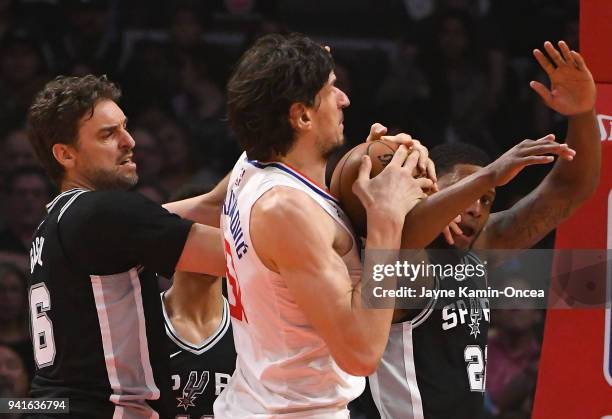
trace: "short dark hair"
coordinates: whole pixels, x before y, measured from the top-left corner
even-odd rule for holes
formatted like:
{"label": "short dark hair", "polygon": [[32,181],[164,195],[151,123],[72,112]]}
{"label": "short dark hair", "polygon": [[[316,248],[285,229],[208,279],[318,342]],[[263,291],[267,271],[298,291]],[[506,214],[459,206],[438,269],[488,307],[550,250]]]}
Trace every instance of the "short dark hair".
{"label": "short dark hair", "polygon": [[460,142],[453,142],[439,145],[430,150],[429,156],[435,164],[437,175],[441,176],[453,170],[454,166],[458,164],[469,164],[484,167],[490,163],[491,159],[485,151],[471,144]]}
{"label": "short dark hair", "polygon": [[41,168],[33,166],[22,166],[14,169],[6,174],[4,185],[4,193],[7,195],[11,195],[14,191],[15,183],[19,178],[27,176],[35,176],[39,177],[44,184],[47,191],[48,196],[51,197],[55,191],[53,185],[50,183],[48,178],[45,173]]}
{"label": "short dark hair", "polygon": [[109,99],[117,102],[121,95],[121,90],[105,76],[86,75],[82,77],[73,77],[59,76],[45,86],[36,96],[28,112],[28,120],[27,129],[29,139],[41,164],[53,181],[59,184],[63,176],[64,169],[54,157],[52,150],[53,145],[58,143],[67,144],[75,144],[78,138],[79,122],[87,112],[92,116],[96,104],[101,100]]}
{"label": "short dark hair", "polygon": [[327,82],[334,67],[333,60],[330,53],[320,45],[302,34],[293,33],[288,35],[273,34],[260,37],[253,46],[243,54],[228,83],[227,90],[228,116],[230,125],[234,131],[238,140],[250,159],[264,160],[275,154],[283,156],[288,152],[295,140],[295,133],[289,121],[289,109],[293,103],[302,103],[310,107],[314,106],[316,95]]}

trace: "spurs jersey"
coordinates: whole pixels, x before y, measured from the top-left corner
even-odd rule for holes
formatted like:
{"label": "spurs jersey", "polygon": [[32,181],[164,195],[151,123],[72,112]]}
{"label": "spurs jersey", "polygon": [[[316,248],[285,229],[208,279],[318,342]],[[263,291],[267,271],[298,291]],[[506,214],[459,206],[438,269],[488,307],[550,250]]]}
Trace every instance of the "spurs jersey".
{"label": "spurs jersey", "polygon": [[[217,399],[214,407],[215,417],[228,418],[259,417],[316,418],[348,418],[347,403],[363,392],[365,378],[352,376],[341,370],[333,359],[326,344],[314,329],[298,306],[281,276],[267,268],[258,257],[250,238],[250,216],[252,207],[264,193],[277,186],[290,187],[308,195],[354,238],[353,233],[348,220],[335,199],[323,189],[287,165],[275,162],[263,164],[256,161],[249,161],[243,153],[232,171],[221,220],[226,252],[229,302],[237,356],[236,369],[229,386]],[[358,282],[361,270],[357,243],[353,238],[353,248],[343,257],[354,285]]]}
{"label": "spurs jersey", "polygon": [[168,276],[172,274],[188,236],[192,223],[179,218],[137,193],[118,191],[90,191],[74,189],[62,193],[47,206],[47,215],[35,233],[30,254],[29,301],[31,335],[37,369],[32,384],[31,395],[36,398],[70,398],[70,412],[65,418],[92,419],[149,419],[170,417],[165,408],[166,400],[171,397],[168,375],[169,358],[166,349],[159,289],[155,272]]}
{"label": "spurs jersey", "polygon": [[165,328],[168,339],[170,358],[170,374],[172,389],[174,396],[168,409],[174,419],[198,419],[213,418],[213,402],[221,392],[228,384],[235,367],[236,355],[232,335],[229,312],[229,306],[227,300],[223,297],[223,312],[220,324],[212,334],[202,342],[198,344],[194,344],[182,338],[172,324],[165,307],[164,292],[162,296],[162,300]]}
{"label": "spurs jersey", "polygon": [[[486,276],[474,276],[460,280],[456,277],[435,277],[435,290],[455,290],[455,296],[432,298],[424,309],[410,320],[392,325],[388,343],[381,361],[375,373],[368,378],[373,399],[383,419],[480,419],[484,412],[484,402],[486,359],[486,343],[489,321],[489,303],[487,298],[470,296],[470,290],[486,290]],[[461,254],[454,250],[444,251],[444,261],[430,252],[430,263],[477,265],[482,263],[474,253]]]}

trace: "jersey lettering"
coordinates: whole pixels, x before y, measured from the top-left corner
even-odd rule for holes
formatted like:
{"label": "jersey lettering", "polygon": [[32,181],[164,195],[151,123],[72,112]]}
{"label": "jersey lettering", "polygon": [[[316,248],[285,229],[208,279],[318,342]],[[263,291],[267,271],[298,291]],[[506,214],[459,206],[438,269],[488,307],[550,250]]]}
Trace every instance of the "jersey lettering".
{"label": "jersey lettering", "polygon": [[215,395],[218,396],[222,391],[229,383],[231,378],[231,374],[219,373],[215,373]]}
{"label": "jersey lettering", "polygon": [[44,237],[36,237],[34,241],[32,242],[32,246],[30,250],[30,272],[33,273],[36,265],[43,266],[42,259],[42,253],[44,242]]}
{"label": "jersey lettering", "polygon": [[236,272],[231,251],[229,241],[224,240],[225,244],[226,264],[226,276],[232,292],[228,296],[228,300],[230,308],[230,315],[238,320],[242,321],[244,319],[248,324],[248,320],[241,301],[241,291],[236,276]]}
{"label": "jersey lettering", "polygon": [[56,353],[52,322],[47,313],[51,308],[50,294],[44,282],[33,285],[30,289],[30,311],[32,330],[32,335],[34,350],[34,355],[38,368],[41,368],[53,365]]}

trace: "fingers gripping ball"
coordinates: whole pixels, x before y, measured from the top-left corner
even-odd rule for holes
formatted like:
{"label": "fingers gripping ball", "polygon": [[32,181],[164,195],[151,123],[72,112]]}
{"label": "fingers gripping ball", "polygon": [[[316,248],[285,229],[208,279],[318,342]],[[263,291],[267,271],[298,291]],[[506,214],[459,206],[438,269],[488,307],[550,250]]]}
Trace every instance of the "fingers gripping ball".
{"label": "fingers gripping ball", "polygon": [[[344,155],[337,165],[333,173],[330,186],[331,193],[338,198],[344,211],[350,219],[357,234],[361,237],[365,237],[367,232],[366,211],[358,197],[353,193],[352,188],[353,184],[358,176],[362,156],[369,155],[372,165],[370,178],[377,176],[386,166],[391,160],[399,144],[383,140],[371,142],[359,144]],[[420,173],[416,167],[413,176],[419,177]]]}

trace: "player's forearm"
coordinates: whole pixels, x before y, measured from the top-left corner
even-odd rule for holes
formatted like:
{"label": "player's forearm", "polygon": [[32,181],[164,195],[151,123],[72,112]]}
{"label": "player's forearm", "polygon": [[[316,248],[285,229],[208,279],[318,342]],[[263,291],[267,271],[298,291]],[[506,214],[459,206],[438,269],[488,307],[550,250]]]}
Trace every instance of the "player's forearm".
{"label": "player's forearm", "polygon": [[217,184],[213,190],[205,194],[191,198],[166,204],[163,205],[167,210],[180,216],[198,223],[215,227],[219,227],[222,208],[229,181],[229,173]]}
{"label": "player's forearm", "polygon": [[[385,232],[374,228],[373,234],[369,233],[366,245],[363,272],[361,280],[348,295],[350,299],[346,322],[341,323],[348,326],[344,327],[338,337],[342,340],[339,351],[343,354],[338,362],[341,367],[351,374],[364,376],[373,373],[377,366],[386,346],[394,311],[395,299],[391,297],[375,298],[373,292],[374,287],[379,287],[384,290],[396,290],[396,276],[386,276],[383,281],[374,281],[372,267],[376,264],[393,265],[398,259],[399,232],[401,226],[388,225],[394,230]],[[391,243],[396,247],[390,248]]]}
{"label": "player's forearm", "polygon": [[223,237],[221,231],[217,228],[205,225],[194,223],[189,233],[182,252],[176,266],[176,270],[210,275],[216,277],[224,275],[226,262],[223,244]]}
{"label": "player's forearm", "polygon": [[601,162],[601,145],[595,110],[588,111],[590,112],[568,117],[568,129],[566,141],[569,147],[575,150],[576,154],[572,161],[558,160],[549,176],[551,187],[576,201],[585,201],[595,190],[599,182]]}
{"label": "player's forearm", "polygon": [[194,221],[198,223],[215,227],[219,227],[220,223],[220,218],[222,207],[222,203],[211,201],[207,195],[209,194],[206,194],[183,200],[165,204],[163,205],[167,210],[180,216],[180,217]]}
{"label": "player's forearm", "polygon": [[387,344],[393,313],[393,308],[366,308],[362,302],[361,292],[357,290],[353,294],[353,307],[347,321],[337,334],[337,339],[342,340],[331,350],[335,360],[341,368],[352,375],[365,376],[372,374],[376,369]]}
{"label": "player's forearm", "polygon": [[391,250],[399,248],[401,239],[401,232],[403,224],[403,220],[399,219],[394,220],[386,217],[384,214],[379,214],[373,213],[367,215],[367,230],[366,249],[382,249]]}
{"label": "player's forearm", "polygon": [[429,245],[454,218],[472,203],[494,186],[494,178],[485,168],[440,191],[429,196],[419,203],[406,216],[402,233],[402,249],[421,249]]}

